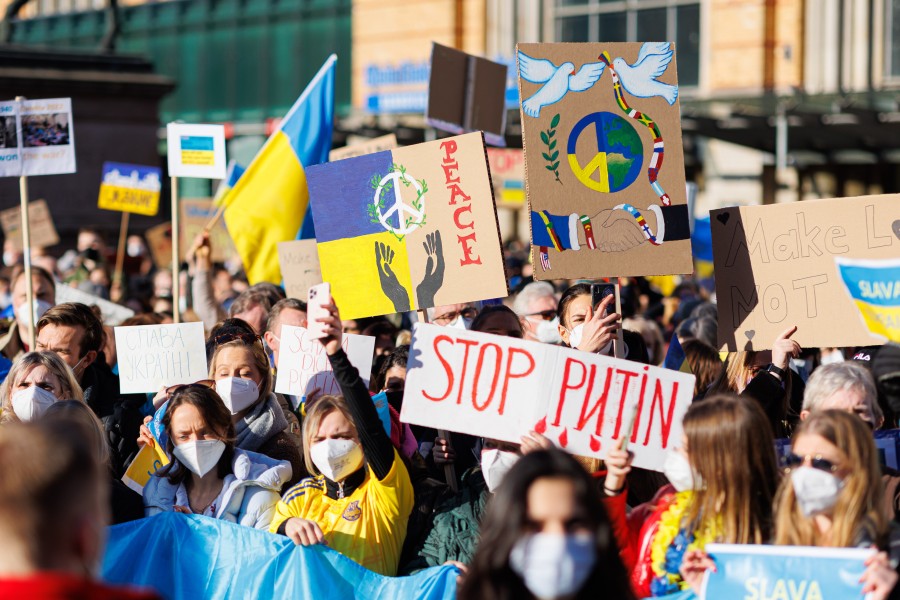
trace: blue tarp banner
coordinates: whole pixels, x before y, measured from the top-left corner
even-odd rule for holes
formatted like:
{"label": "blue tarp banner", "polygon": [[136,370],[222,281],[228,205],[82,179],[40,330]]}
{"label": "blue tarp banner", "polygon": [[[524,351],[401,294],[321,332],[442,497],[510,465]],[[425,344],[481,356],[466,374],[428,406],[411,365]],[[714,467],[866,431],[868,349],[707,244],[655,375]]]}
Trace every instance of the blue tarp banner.
{"label": "blue tarp banner", "polygon": [[408,577],[390,578],[371,572],[335,551],[323,546],[299,547],[285,537],[202,516],[167,512],[154,517],[110,527],[103,569],[103,580],[115,584],[127,584],[153,588],[166,600],[229,599],[359,599],[401,598],[405,599],[442,600],[455,598],[458,571],[453,567],[434,567]]}

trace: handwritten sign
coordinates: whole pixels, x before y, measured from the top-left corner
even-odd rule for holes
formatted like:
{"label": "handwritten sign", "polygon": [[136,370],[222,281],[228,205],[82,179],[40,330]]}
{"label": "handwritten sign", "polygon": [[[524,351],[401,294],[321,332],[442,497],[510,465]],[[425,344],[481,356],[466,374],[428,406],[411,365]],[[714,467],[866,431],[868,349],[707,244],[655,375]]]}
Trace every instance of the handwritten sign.
{"label": "handwritten sign", "polygon": [[876,552],[872,549],[757,545],[709,544],[704,548],[716,563],[716,571],[707,571],[702,582],[700,598],[712,600],[727,598],[740,598],[746,600],[824,600],[858,600],[864,597],[863,586],[859,581],[866,569],[864,562]]}
{"label": "handwritten sign", "polygon": [[[59,238],[49,208],[44,200],[36,200],[28,203],[28,213],[30,222],[31,246],[39,248],[45,248],[59,243]],[[0,212],[0,222],[6,239],[12,243],[16,250],[23,251],[23,246],[21,228],[21,208],[17,206]]]}
{"label": "handwritten sign", "polygon": [[71,102],[70,98],[0,102],[0,176],[28,176],[72,173],[76,171],[75,149]]}
{"label": "handwritten sign", "polygon": [[141,448],[135,458],[129,466],[121,480],[130,488],[137,493],[143,495],[143,489],[156,471],[166,465],[170,462],[162,448],[160,443],[157,442],[152,448],[147,445]]}
{"label": "handwritten sign", "polygon": [[[317,388],[321,394],[341,394],[340,388],[333,375],[331,365],[323,345],[318,341],[310,338],[306,328],[282,325],[275,392],[304,398]],[[349,334],[344,334],[342,345],[350,361],[359,371],[361,377],[368,387],[372,365],[375,341],[375,337]]]}
{"label": "handwritten sign", "polygon": [[114,328],[119,365],[120,393],[138,393],[157,392],[160,387],[182,383],[191,383],[208,378],[203,324],[199,322],[190,323],[120,327]]}
{"label": "handwritten sign", "polygon": [[169,174],[174,177],[191,177],[213,179],[224,179],[226,175],[227,162],[226,158],[224,126],[169,123],[167,127],[168,153],[168,164]]}
{"label": "handwritten sign", "polygon": [[70,302],[75,302],[84,304],[90,306],[96,306],[100,309],[104,325],[117,326],[123,321],[134,316],[135,312],[127,307],[111,302],[100,297],[63,284],[58,284],[56,288],[56,302],[59,304]]}
{"label": "handwritten sign", "polygon": [[[894,259],[900,255],[900,194],[797,202],[764,206],[736,207],[711,211],[711,225],[719,321],[719,344],[730,351],[768,349],[781,332],[794,325],[799,328],[793,338],[804,347],[864,346],[882,343],[885,337],[872,333],[862,319],[848,316],[860,314],[859,308],[847,291],[836,267],[836,259]],[[894,284],[889,288],[872,288],[873,293],[893,295]]]}
{"label": "handwritten sign", "polygon": [[474,133],[309,167],[307,175],[323,279],[332,285],[332,293],[345,318],[349,319],[508,296],[496,213],[482,134]]}
{"label": "handwritten sign", "polygon": [[162,185],[161,178],[161,168],[110,162],[105,162],[103,166],[102,178],[97,207],[107,210],[126,212],[150,216],[156,215],[158,211],[160,194]]}
{"label": "handwritten sign", "polygon": [[287,297],[303,299],[307,298],[309,288],[323,282],[319,261],[316,239],[282,242],[278,244],[279,261]]}
{"label": "handwritten sign", "polygon": [[[217,212],[217,207],[211,199],[188,198],[179,201],[180,205],[181,220],[180,224],[181,232],[181,248],[183,253],[187,252],[196,236],[208,225]],[[237,252],[232,239],[227,229],[224,219],[218,219],[209,231],[213,262],[224,262],[236,256]]]}
{"label": "handwritten sign", "polygon": [[397,142],[396,135],[392,133],[387,135],[374,138],[368,140],[332,150],[329,153],[329,161],[331,162],[392,149],[397,147]]}
{"label": "handwritten sign", "polygon": [[620,359],[534,342],[419,323],[414,328],[401,417],[403,422],[519,443],[520,437],[535,429],[572,453],[603,458],[614,440],[621,435],[631,412],[637,411],[629,447],[635,454],[634,466],[661,471],[667,450],[681,439],[683,416],[691,402],[695,376]]}

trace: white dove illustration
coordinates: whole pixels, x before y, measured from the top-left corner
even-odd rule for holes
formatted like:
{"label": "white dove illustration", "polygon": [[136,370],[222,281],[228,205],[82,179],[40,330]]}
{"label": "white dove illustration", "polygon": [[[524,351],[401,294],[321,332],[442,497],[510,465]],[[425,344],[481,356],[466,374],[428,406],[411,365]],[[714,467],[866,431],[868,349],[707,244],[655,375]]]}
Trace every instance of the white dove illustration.
{"label": "white dove illustration", "polygon": [[623,58],[617,58],[613,60],[613,67],[619,76],[622,85],[627,92],[635,97],[646,98],[657,96],[663,97],[670,105],[674,105],[678,95],[678,86],[656,81],[665,72],[674,54],[669,47],[669,42],[648,42],[642,46],[637,59],[634,64],[628,65]]}
{"label": "white dove illustration", "polygon": [[574,64],[568,61],[558,67],[548,60],[544,59],[534,59],[519,51],[518,55],[519,74],[525,80],[532,83],[546,83],[536,93],[523,102],[523,111],[527,116],[538,118],[542,107],[551,105],[561,100],[568,91],[579,92],[587,90],[599,80],[606,65],[601,62],[584,64],[576,74],[572,75],[575,69]]}

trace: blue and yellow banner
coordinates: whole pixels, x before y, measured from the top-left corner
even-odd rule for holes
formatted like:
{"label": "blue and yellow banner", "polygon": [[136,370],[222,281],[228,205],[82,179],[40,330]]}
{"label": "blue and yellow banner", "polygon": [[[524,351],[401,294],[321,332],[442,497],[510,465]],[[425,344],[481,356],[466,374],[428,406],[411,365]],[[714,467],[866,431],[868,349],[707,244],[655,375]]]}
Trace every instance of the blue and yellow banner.
{"label": "blue and yellow banner", "polygon": [[662,366],[665,368],[690,374],[693,373],[688,362],[684,351],[677,334],[673,334],[669,346]]}
{"label": "blue and yellow banner", "polygon": [[900,342],[900,259],[852,259],[836,257],[835,260],[840,277],[849,295],[859,310],[862,319],[869,331],[874,335],[895,342]]}
{"label": "blue and yellow banner", "polygon": [[102,179],[97,206],[102,209],[139,214],[149,216],[155,216],[158,211],[161,186],[161,168],[110,162],[105,162],[103,166]]}

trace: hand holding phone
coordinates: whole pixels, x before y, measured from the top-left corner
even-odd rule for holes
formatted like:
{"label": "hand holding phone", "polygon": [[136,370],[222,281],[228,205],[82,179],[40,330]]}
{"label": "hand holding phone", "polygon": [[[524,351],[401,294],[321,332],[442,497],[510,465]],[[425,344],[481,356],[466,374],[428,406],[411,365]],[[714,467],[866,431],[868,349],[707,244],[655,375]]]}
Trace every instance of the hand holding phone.
{"label": "hand holding phone", "polygon": [[321,339],[327,336],[324,330],[325,325],[317,319],[328,317],[328,311],[322,306],[330,303],[331,296],[330,285],[328,281],[314,286],[309,289],[308,296],[307,316],[309,337],[313,339]]}

